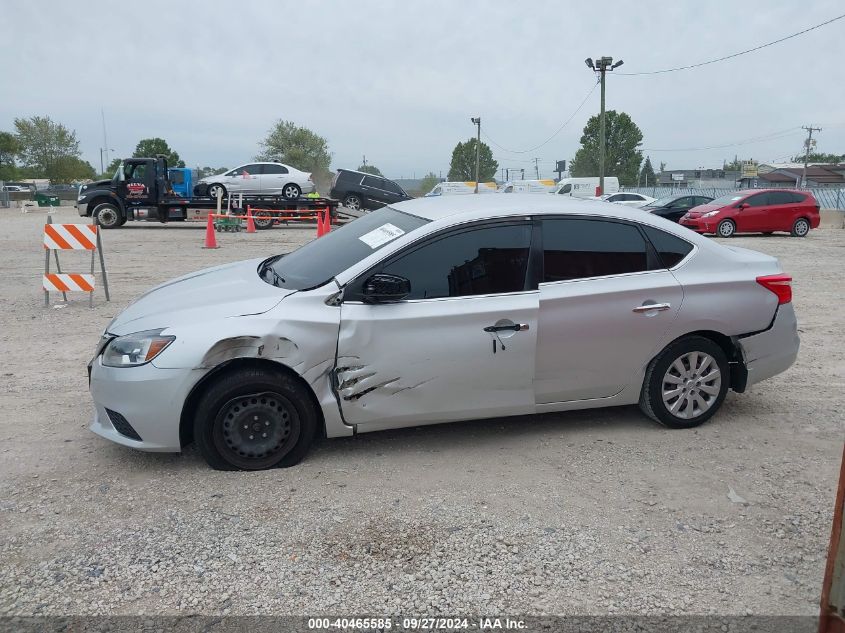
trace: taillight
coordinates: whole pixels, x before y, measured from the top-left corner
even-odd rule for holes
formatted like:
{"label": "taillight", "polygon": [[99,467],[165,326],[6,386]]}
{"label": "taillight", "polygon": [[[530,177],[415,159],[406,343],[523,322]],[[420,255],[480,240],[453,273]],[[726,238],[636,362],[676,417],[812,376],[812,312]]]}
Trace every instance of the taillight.
{"label": "taillight", "polygon": [[783,274],[756,277],[756,282],[775,294],[778,298],[778,305],[790,303],[792,299],[791,276]]}

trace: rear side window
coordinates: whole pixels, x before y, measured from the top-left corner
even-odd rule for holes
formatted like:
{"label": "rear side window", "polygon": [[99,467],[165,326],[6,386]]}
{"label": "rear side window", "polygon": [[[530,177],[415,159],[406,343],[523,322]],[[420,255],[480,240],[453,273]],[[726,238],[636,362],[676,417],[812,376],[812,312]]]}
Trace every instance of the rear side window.
{"label": "rear side window", "polygon": [[793,194],[790,192],[768,192],[768,204],[772,205],[793,204],[795,200]]}
{"label": "rear side window", "polygon": [[790,195],[793,203],[803,203],[807,198],[808,197],[800,193],[790,192]]}
{"label": "rear side window", "polygon": [[638,272],[648,270],[647,246],[644,238],[636,227],[628,224],[590,219],[545,219],[543,223],[543,255],[544,265],[543,282],[551,282]]}
{"label": "rear side window", "polygon": [[288,170],[280,165],[271,164],[263,165],[263,174],[287,174]]}
{"label": "rear side window", "polygon": [[438,239],[423,246],[389,263],[383,268],[383,272],[401,276],[410,280],[411,290],[408,299],[421,299],[466,296],[515,292],[524,290],[531,238],[531,226],[526,223],[522,225],[501,225],[470,229]]}
{"label": "rear side window", "polygon": [[643,225],[642,227],[655,249],[664,268],[672,268],[682,261],[693,249],[693,245],[682,239],[651,226]]}

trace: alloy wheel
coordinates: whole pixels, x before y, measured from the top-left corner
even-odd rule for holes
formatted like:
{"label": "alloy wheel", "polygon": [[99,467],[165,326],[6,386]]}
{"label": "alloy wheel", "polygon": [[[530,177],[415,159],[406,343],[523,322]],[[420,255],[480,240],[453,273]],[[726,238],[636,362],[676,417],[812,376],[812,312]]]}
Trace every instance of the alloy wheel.
{"label": "alloy wheel", "polygon": [[721,390],[722,378],[717,362],[710,354],[698,351],[691,351],[680,356],[671,364],[663,376],[661,392],[664,405],[671,414],[682,419],[691,419],[706,413],[717,400]]}

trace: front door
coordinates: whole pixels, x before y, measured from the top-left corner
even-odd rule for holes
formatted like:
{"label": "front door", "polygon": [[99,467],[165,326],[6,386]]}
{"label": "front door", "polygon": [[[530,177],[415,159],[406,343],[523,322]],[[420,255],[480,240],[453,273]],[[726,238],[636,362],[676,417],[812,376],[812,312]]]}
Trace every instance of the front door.
{"label": "front door", "polygon": [[737,230],[741,232],[748,232],[767,231],[770,223],[769,215],[768,198],[769,194],[766,192],[753,195],[743,201],[746,206],[740,210],[736,216],[737,224]]}
{"label": "front door", "polygon": [[363,192],[367,199],[373,202],[378,206],[382,206],[388,203],[387,192],[384,188],[384,183],[383,179],[376,176],[368,175],[363,178],[361,187]]}
{"label": "front door", "polygon": [[537,403],[541,404],[608,397],[619,393],[642,367],[666,344],[665,337],[684,297],[681,286],[670,272],[660,267],[640,230],[632,224],[595,218],[562,218],[543,220],[543,277],[540,286],[540,303],[535,384]]}
{"label": "front door", "polygon": [[[417,246],[411,246],[347,286],[342,306],[335,374],[336,389],[345,421],[371,430],[415,424],[531,413],[534,409],[533,379],[539,291],[531,289],[533,272],[528,268],[532,226],[528,221],[470,226],[434,237]],[[408,278],[412,291],[406,299],[394,303],[364,304],[362,290],[367,279],[377,271]]]}
{"label": "front door", "polygon": [[123,162],[123,171],[124,179],[119,182],[119,194],[128,207],[148,207],[156,204],[156,182],[155,164],[148,160],[140,160],[136,161],[130,159]]}

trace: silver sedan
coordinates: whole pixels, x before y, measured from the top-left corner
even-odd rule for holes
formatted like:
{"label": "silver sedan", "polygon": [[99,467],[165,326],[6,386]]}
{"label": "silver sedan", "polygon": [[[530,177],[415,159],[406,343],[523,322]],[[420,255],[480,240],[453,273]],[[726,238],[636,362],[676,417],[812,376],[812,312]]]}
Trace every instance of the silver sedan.
{"label": "silver sedan", "polygon": [[724,246],[659,217],[607,203],[528,195],[419,198],[375,211],[286,255],[219,266],[181,277],[148,291],[109,324],[90,364],[90,388],[96,406],[91,430],[121,445],[152,451],[179,451],[193,440],[213,468],[250,470],[297,464],[318,434],[334,437],[385,429],[470,419],[637,404],[647,416],[670,428],[695,428],[716,413],[730,389],[737,393],[790,367],[800,347],[789,281],[774,258],[750,250]]}
{"label": "silver sedan", "polygon": [[290,199],[295,199],[304,194],[312,193],[316,189],[311,174],[281,163],[263,162],[258,162],[240,166],[221,174],[205,177],[197,183],[207,185],[208,195],[215,199],[218,195],[224,197],[231,193],[240,193],[254,195],[280,195]]}

